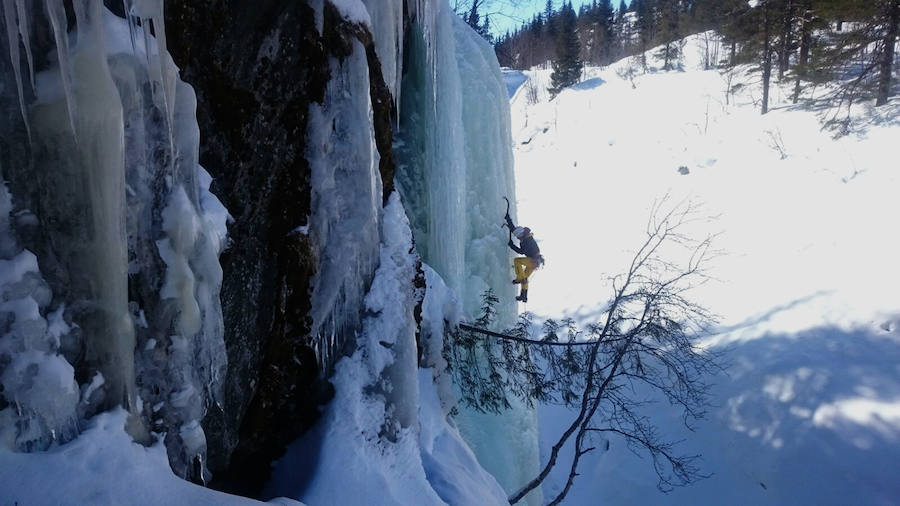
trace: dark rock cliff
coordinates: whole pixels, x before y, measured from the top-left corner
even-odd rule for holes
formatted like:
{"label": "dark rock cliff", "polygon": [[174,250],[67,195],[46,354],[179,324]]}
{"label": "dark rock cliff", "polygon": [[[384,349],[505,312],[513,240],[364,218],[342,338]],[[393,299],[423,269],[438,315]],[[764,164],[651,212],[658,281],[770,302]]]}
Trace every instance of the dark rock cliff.
{"label": "dark rock cliff", "polygon": [[284,2],[277,0],[199,0],[168,3],[165,14],[169,49],[181,72],[181,78],[195,88],[198,104],[197,117],[201,133],[200,162],[214,178],[212,189],[235,219],[229,226],[230,247],[220,256],[224,275],[222,296],[228,363],[223,406],[211,408],[203,423],[208,443],[208,466],[214,476],[212,486],[235,493],[254,496],[267,478],[270,462],[316,420],[319,405],[331,396],[326,371],[320,371],[310,331],[310,282],[316,268],[314,249],[306,235],[290,232],[306,224],[311,211],[310,166],[305,156],[309,105],[322,102],[329,79],[328,59],[345,57],[351,51],[350,40],[357,39],[367,48],[374,121],[385,199],[393,187],[393,157],[391,151],[392,97],[382,78],[371,35],[365,26],[345,22],[328,2],[324,4],[324,33],[317,32],[315,13],[308,2]]}

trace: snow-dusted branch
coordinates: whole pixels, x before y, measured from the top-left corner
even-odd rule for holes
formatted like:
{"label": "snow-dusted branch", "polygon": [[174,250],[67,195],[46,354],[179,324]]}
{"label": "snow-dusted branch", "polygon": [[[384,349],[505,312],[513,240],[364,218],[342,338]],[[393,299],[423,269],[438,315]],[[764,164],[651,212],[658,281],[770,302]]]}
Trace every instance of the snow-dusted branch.
{"label": "snow-dusted branch", "polygon": [[[605,433],[621,435],[629,445],[650,454],[662,489],[690,483],[704,477],[694,463],[696,456],[677,456],[674,442],[663,440],[650,419],[639,413],[646,402],[637,398],[629,386],[640,382],[683,409],[685,424],[703,416],[708,403],[706,377],[719,368],[717,357],[699,349],[695,341],[715,319],[706,309],[688,298],[688,289],[705,280],[704,266],[715,253],[711,248],[712,236],[696,242],[683,230],[700,218],[698,209],[692,202],[671,203],[667,197],[653,205],[644,240],[633,256],[627,270],[611,278],[612,296],[602,319],[581,332],[570,319],[562,322],[550,320],[543,326],[541,339],[530,337],[531,315],[524,315],[516,327],[502,332],[486,331],[486,327],[462,325],[445,352],[469,404],[479,409],[497,411],[509,405],[505,395],[516,395],[528,402],[556,402],[574,407],[576,415],[551,448],[548,459],[535,478],[508,499],[514,504],[540,485],[559,462],[561,451],[566,444],[574,444],[566,485],[548,504],[559,504],[571,489],[582,457],[598,448],[590,436]],[[469,349],[483,353],[480,361],[464,362],[452,357]],[[679,263],[668,256],[672,245],[687,248]],[[477,324],[490,324],[484,317]]]}

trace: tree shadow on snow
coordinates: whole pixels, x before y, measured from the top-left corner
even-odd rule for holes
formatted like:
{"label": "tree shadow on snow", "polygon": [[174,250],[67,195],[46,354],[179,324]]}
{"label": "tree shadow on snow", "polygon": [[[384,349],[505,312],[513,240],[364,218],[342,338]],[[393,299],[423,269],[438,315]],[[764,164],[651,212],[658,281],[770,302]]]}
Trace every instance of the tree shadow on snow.
{"label": "tree shadow on snow", "polygon": [[819,291],[806,296],[801,297],[787,303],[776,306],[760,314],[752,316],[737,324],[721,326],[716,327],[712,332],[713,335],[721,335],[744,329],[749,329],[759,324],[767,322],[775,316],[781,313],[786,312],[810,302],[819,297],[826,295],[829,292],[823,291]]}
{"label": "tree shadow on snow", "polygon": [[770,111],[782,110],[789,111],[808,111],[817,115],[822,130],[830,132],[836,138],[852,134],[859,136],[865,136],[872,128],[881,127],[890,127],[900,125],[900,99],[893,98],[888,103],[878,107],[874,107],[874,99],[859,100],[853,104],[853,114],[848,114],[847,108],[834,98],[818,98],[814,99],[802,99],[796,104],[783,104],[770,106]]}
{"label": "tree shadow on snow", "polygon": [[725,467],[738,463],[744,470],[751,469],[757,484],[748,485],[770,500],[789,500],[795,504],[818,502],[830,496],[836,505],[848,497],[861,504],[891,504],[900,497],[900,481],[896,480],[896,456],[900,454],[900,334],[891,324],[849,330],[831,326],[822,326],[795,333],[764,334],[753,339],[730,344],[726,349],[729,359],[728,379],[720,381],[714,390],[717,406],[714,424],[723,424],[731,436],[727,448],[707,449],[707,457],[720,462],[713,467]]}
{"label": "tree shadow on snow", "polygon": [[571,86],[570,88],[574,90],[585,91],[594,89],[606,83],[606,81],[599,77],[595,77],[578,83]]}
{"label": "tree shadow on snow", "polygon": [[[682,442],[677,446],[682,453],[702,455],[701,468],[712,477],[664,495],[653,490],[654,479],[643,454],[633,457],[623,450],[625,441],[612,437],[612,450],[586,456],[583,473],[594,476],[599,486],[579,484],[572,490],[572,504],[592,504],[601,493],[612,503],[655,504],[727,504],[731,506],[798,504],[899,504],[900,480],[896,480],[896,458],[900,450],[900,314],[855,328],[822,325],[795,332],[766,332],[762,324],[773,324],[779,315],[804,310],[804,306],[827,293],[817,292],[772,308],[736,324],[715,328],[709,342],[714,351],[724,352],[727,370],[712,379],[711,406],[704,420],[693,425],[694,433],[684,428],[680,410],[637,385],[638,393],[657,403],[647,412],[668,439]],[[581,320],[596,321],[604,307],[583,307],[568,316]],[[565,471],[551,483],[564,483]]]}

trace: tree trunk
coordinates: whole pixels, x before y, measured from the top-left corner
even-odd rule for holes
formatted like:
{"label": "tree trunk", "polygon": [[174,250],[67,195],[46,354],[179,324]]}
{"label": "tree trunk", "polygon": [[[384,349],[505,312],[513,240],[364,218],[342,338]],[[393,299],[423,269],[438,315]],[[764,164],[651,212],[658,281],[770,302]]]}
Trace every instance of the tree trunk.
{"label": "tree trunk", "polygon": [[768,110],[769,89],[770,85],[772,65],[772,51],[770,23],[770,8],[768,0],[764,0],[763,5],[763,32],[764,42],[762,68],[763,90],[761,114],[766,114]]}
{"label": "tree trunk", "polygon": [[801,6],[802,12],[800,34],[800,43],[795,85],[793,100],[794,105],[798,102],[801,89],[801,77],[806,75],[807,71],[806,67],[809,62],[810,47],[812,38],[811,35],[810,25],[812,21],[812,0],[804,0]]}
{"label": "tree trunk", "polygon": [[793,45],[792,34],[792,27],[794,6],[792,0],[785,0],[783,7],[783,21],[780,48],[778,72],[778,79],[782,80],[789,66],[791,47]]}
{"label": "tree trunk", "polygon": [[887,101],[890,92],[892,71],[894,56],[894,50],[898,35],[898,24],[900,24],[900,0],[893,0],[887,7],[886,17],[887,25],[883,42],[883,52],[880,67],[879,83],[878,92],[876,100],[876,106],[884,105]]}

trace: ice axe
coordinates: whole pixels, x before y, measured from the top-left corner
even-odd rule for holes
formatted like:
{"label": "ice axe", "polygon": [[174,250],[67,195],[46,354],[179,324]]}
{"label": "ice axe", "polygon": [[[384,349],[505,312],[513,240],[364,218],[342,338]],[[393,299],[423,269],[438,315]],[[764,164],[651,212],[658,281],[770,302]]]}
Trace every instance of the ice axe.
{"label": "ice axe", "polygon": [[507,226],[509,230],[509,240],[512,241],[512,232],[515,227],[512,221],[509,213],[510,209],[510,202],[508,198],[504,196],[504,200],[506,200],[507,204],[506,212],[504,218],[505,222],[501,224],[501,228]]}

